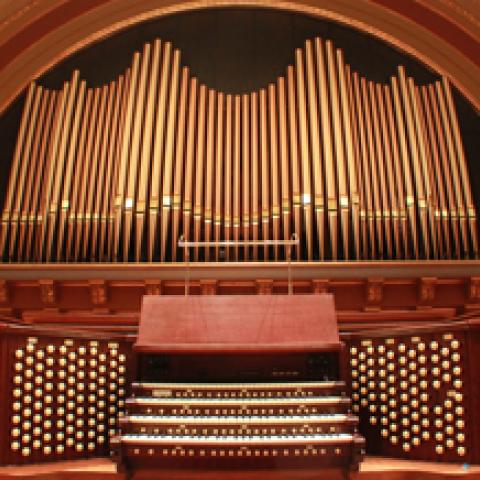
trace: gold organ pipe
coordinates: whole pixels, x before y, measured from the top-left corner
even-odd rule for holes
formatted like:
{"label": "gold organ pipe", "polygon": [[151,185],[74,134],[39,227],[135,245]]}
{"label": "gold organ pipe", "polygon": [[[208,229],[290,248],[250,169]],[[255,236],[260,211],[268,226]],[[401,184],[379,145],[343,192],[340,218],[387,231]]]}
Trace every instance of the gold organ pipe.
{"label": "gold organ pipe", "polygon": [[366,147],[368,158],[366,166],[366,171],[371,175],[371,179],[373,202],[373,215],[375,227],[375,235],[374,240],[377,246],[379,259],[384,259],[383,221],[381,205],[381,201],[378,182],[378,176],[377,167],[375,159],[375,152],[371,112],[372,107],[369,95],[369,90],[366,78],[361,78],[361,87],[363,102],[363,109],[365,125],[366,137],[367,142]]}
{"label": "gold organ pipe", "polygon": [[415,259],[419,259],[418,233],[416,223],[415,197],[410,162],[410,156],[407,144],[405,119],[403,114],[403,110],[397,78],[391,76],[391,86],[393,95],[396,125],[396,130],[398,137],[398,141],[400,149],[401,169],[405,183],[405,190],[406,194],[405,201],[405,205],[407,210],[409,229],[411,236],[413,247],[413,251]]}
{"label": "gold organ pipe", "polygon": [[2,215],[2,220],[0,238],[0,252],[2,256],[5,254],[5,250],[10,223],[10,219],[17,181],[17,176],[20,169],[20,164],[22,156],[22,149],[24,145],[24,141],[31,116],[31,110],[35,94],[37,88],[32,81],[28,89],[18,134],[8,183],[6,193]]}
{"label": "gold organ pipe", "polygon": [[19,231],[16,252],[16,257],[17,261],[23,261],[23,252],[28,228],[31,205],[31,199],[34,187],[33,183],[35,172],[40,161],[39,154],[42,129],[37,126],[45,126],[45,117],[49,94],[48,90],[43,90],[41,96],[37,125],[34,132],[34,137],[30,157],[30,166],[26,174],[24,196],[21,208],[20,215]]}
{"label": "gold organ pipe", "polygon": [[[258,134],[259,130],[258,113],[258,96],[257,92],[253,92],[250,96],[250,112],[251,116],[250,120],[251,128],[251,138],[250,145],[251,149],[250,153],[251,163],[251,203],[252,237],[255,242],[259,239],[259,220],[260,216],[259,211],[259,169],[258,158],[259,154],[258,149],[258,142],[259,138]],[[253,260],[258,260],[258,245],[253,245]],[[222,172],[217,170],[217,175]]]}
{"label": "gold organ pipe", "polygon": [[[17,179],[17,185],[13,203],[13,207],[10,213],[10,229],[9,260],[13,260],[15,255],[15,247],[17,243],[19,224],[23,226],[24,222],[20,217],[22,205],[26,198],[26,181],[28,173],[32,167],[31,162],[32,158],[34,137],[37,129],[42,127],[38,120],[40,109],[41,99],[43,95],[43,88],[39,86],[36,90],[26,136],[19,168],[20,168]],[[20,230],[24,230],[24,227]]]}
{"label": "gold organ pipe", "polygon": [[[204,194],[203,190],[204,184],[205,156],[205,137],[206,103],[206,97],[207,91],[205,85],[201,85],[199,91],[199,96],[197,118],[196,141],[195,165],[194,200],[194,208],[193,212],[194,226],[194,242],[200,241],[200,236],[202,223],[202,219],[204,212],[203,202],[204,198]],[[194,248],[195,261],[198,261],[198,247]]]}
{"label": "gold organ pipe", "polygon": [[[349,198],[347,188],[345,159],[344,140],[344,132],[342,126],[342,122],[339,101],[339,90],[337,76],[337,70],[336,59],[332,43],[331,41],[326,41],[326,51],[328,70],[329,92],[330,96],[331,112],[333,123],[333,136],[335,155],[335,162],[337,166],[337,186],[338,192],[335,199],[335,208],[339,209],[340,213],[341,232],[344,256],[348,259],[349,251]],[[335,245],[338,239],[335,236]]]}
{"label": "gold organ pipe", "polygon": [[[217,94],[214,89],[209,89],[208,94],[207,123],[206,158],[206,172],[205,195],[204,226],[204,237],[207,242],[211,241],[213,213],[213,199],[214,171],[215,123],[215,105]],[[208,247],[205,251],[205,260],[210,261],[210,250]],[[171,243],[175,243],[176,239],[174,236]]]}
{"label": "gold organ pipe", "polygon": [[53,126],[52,135],[47,156],[47,166],[44,179],[42,183],[42,189],[40,210],[41,214],[37,218],[40,222],[39,235],[37,236],[38,246],[38,260],[42,261],[45,248],[49,252],[49,244],[46,245],[46,235],[48,220],[47,215],[55,215],[51,210],[51,196],[55,181],[55,173],[57,169],[56,160],[58,157],[58,148],[60,139],[66,99],[68,92],[69,85],[66,81],[58,97],[58,101],[55,110],[55,115],[53,121]]}
{"label": "gold organ pipe", "polygon": [[130,133],[133,129],[134,115],[134,102],[136,98],[140,58],[140,54],[135,52],[132,63],[131,74],[128,91],[128,95],[120,156],[120,162],[117,182],[115,202],[114,239],[114,248],[113,255],[115,260],[118,261],[119,255],[120,238],[123,210],[125,206],[132,206],[133,199],[129,198],[125,198],[125,194],[129,157],[130,159]]}
{"label": "gold organ pipe", "polygon": [[[298,102],[298,128],[300,140],[300,157],[302,185],[302,193],[301,200],[303,205],[305,228],[305,232],[307,244],[307,257],[310,262],[313,258],[312,220],[311,204],[312,202],[312,195],[310,169],[310,158],[308,146],[308,135],[306,106],[305,89],[305,78],[303,53],[301,49],[296,49],[295,53],[296,65],[296,91]],[[324,246],[320,245],[319,259],[324,260]]]}
{"label": "gold organ pipe", "polygon": [[[147,259],[150,263],[153,259],[153,253],[157,235],[157,225],[160,202],[161,163],[164,157],[165,127],[167,89],[170,73],[171,43],[162,44],[160,41],[156,41],[153,46],[149,85],[148,89],[149,101],[153,103],[156,115],[149,111],[150,103],[147,108],[146,121],[152,122],[152,141],[145,137],[142,152],[142,163],[150,175],[150,182],[147,176],[147,172],[141,172],[139,191],[141,198],[145,192],[144,204],[140,203],[140,208],[137,213],[136,220],[138,229],[142,228],[142,233],[137,233],[137,239],[143,243],[143,224],[148,209],[148,223],[146,245]],[[150,195],[147,208],[147,197],[150,190]],[[160,80],[160,85],[158,86],[157,74]],[[161,59],[160,72],[158,70]],[[153,145],[153,156],[151,151]],[[142,214],[142,205],[144,213]]]}
{"label": "gold organ pipe", "polygon": [[[285,77],[279,77],[277,81],[278,104],[279,110],[279,132],[280,142],[279,146],[280,150],[281,178],[281,206],[283,230],[283,239],[287,239],[291,238],[290,228],[292,204],[291,205],[290,188],[289,155],[288,144],[287,114],[287,110],[285,86]],[[285,250],[285,258],[287,258],[287,253]]]}
{"label": "gold organ pipe", "polygon": [[372,161],[375,162],[375,169],[380,189],[379,196],[380,211],[385,241],[386,239],[386,258],[392,258],[392,234],[391,213],[389,193],[387,190],[385,175],[385,162],[384,153],[382,148],[381,129],[378,111],[378,107],[376,95],[376,88],[374,82],[368,82],[368,86],[369,90],[371,107],[371,123],[373,132],[372,157]]}
{"label": "gold organ pipe", "polygon": [[42,221],[41,206],[42,182],[44,171],[46,171],[48,163],[47,158],[52,135],[53,133],[53,120],[55,116],[55,112],[58,101],[59,93],[54,91],[50,93],[50,101],[47,114],[47,119],[42,138],[41,157],[41,168],[36,174],[38,183],[35,186],[33,197],[34,206],[32,210],[35,214],[27,242],[27,248],[30,253],[29,260],[39,261],[38,252],[38,235],[40,231]]}
{"label": "gold organ pipe", "polygon": [[442,79],[443,88],[445,93],[447,108],[453,133],[454,142],[456,149],[461,179],[466,205],[466,216],[468,217],[473,253],[474,258],[478,258],[478,237],[476,211],[468,172],[468,168],[461,136],[458,119],[453,99],[450,83],[445,76]]}
{"label": "gold organ pipe", "polygon": [[181,218],[182,194],[182,189],[184,169],[185,138],[186,124],[186,119],[187,115],[186,111],[188,98],[189,78],[189,68],[183,67],[181,75],[178,114],[178,120],[175,153],[175,166],[172,209],[173,209],[172,222],[172,261],[176,261],[177,255],[177,244],[176,240],[179,236]]}
{"label": "gold organ pipe", "polygon": [[[260,109],[260,153],[261,175],[261,195],[262,237],[264,241],[270,238],[269,220],[270,216],[269,191],[269,178],[270,172],[268,166],[269,153],[268,148],[267,111],[267,92],[262,88],[259,95]],[[263,259],[267,260],[269,251],[268,246],[265,245]]]}
{"label": "gold organ pipe", "polygon": [[[299,161],[298,130],[296,99],[296,90],[294,68],[288,65],[287,73],[288,120],[290,153],[290,166],[292,174],[292,201],[294,225],[294,233],[301,238],[302,229],[301,224],[301,193],[300,184]],[[296,258],[300,259],[300,247]]]}
{"label": "gold organ pipe", "polygon": [[398,69],[400,88],[405,112],[406,124],[409,135],[408,136],[410,147],[411,157],[417,197],[417,203],[419,211],[420,224],[426,258],[430,258],[431,252],[431,248],[428,228],[427,223],[427,200],[425,191],[423,173],[419,153],[418,139],[416,134],[414,114],[408,86],[404,68],[400,66]]}
{"label": "gold organ pipe", "polygon": [[[279,177],[278,137],[277,109],[276,100],[276,87],[273,83],[268,86],[269,121],[270,155],[270,169],[271,191],[271,213],[273,232],[273,238],[275,241],[279,240],[280,234],[280,221],[281,211],[280,200]],[[274,256],[274,260],[277,261],[279,257],[278,245],[273,245]]]}
{"label": "gold organ pipe", "polygon": [[180,50],[175,50],[173,55],[172,70],[172,75],[169,94],[168,110],[166,132],[163,180],[162,199],[161,217],[160,254],[160,261],[165,261],[168,230],[168,226],[170,222],[170,212],[172,201],[171,191],[172,193],[173,172],[175,157],[174,149],[176,128],[175,130],[178,102],[179,76],[180,70]]}
{"label": "gold organ pipe", "polygon": [[63,181],[63,188],[61,194],[60,212],[57,233],[56,262],[61,261],[66,224],[68,220],[69,211],[71,203],[70,195],[72,186],[72,182],[78,139],[82,117],[84,113],[83,109],[85,102],[86,82],[82,81],[79,86],[77,95],[75,100],[76,102],[73,114],[74,115],[72,129],[71,138],[68,150],[67,159],[65,170],[65,175]]}
{"label": "gold organ pipe", "polygon": [[[354,146],[355,141],[353,136],[350,109],[351,98],[348,91],[347,84],[347,75],[342,50],[336,49],[337,61],[337,65],[343,123],[345,148],[346,162],[348,174],[349,194],[352,226],[353,230],[353,239],[355,258],[360,259],[360,200],[358,180],[357,167]],[[345,254],[345,259],[349,258],[348,248]]]}
{"label": "gold organ pipe", "polygon": [[54,236],[56,229],[58,232],[57,221],[59,216],[64,218],[67,212],[62,212],[62,206],[60,202],[63,179],[70,174],[65,170],[70,168],[66,165],[67,149],[67,138],[69,137],[73,114],[74,104],[77,94],[79,82],[79,71],[75,70],[73,75],[69,87],[66,99],[64,115],[61,121],[62,125],[58,150],[55,154],[54,160],[55,164],[55,174],[52,187],[48,217],[48,225],[46,247],[46,259],[48,263],[52,260],[53,250]]}
{"label": "gold organ pipe", "polygon": [[420,99],[419,88],[414,85],[413,79],[409,78],[409,83],[416,120],[416,124],[418,133],[421,156],[420,158],[422,162],[427,194],[427,202],[432,239],[434,258],[439,258],[439,244],[441,228],[441,222],[436,185],[433,175],[433,171],[432,154],[428,142],[426,129],[427,128],[424,109]]}
{"label": "gold organ pipe", "polygon": [[432,169],[438,191],[440,213],[441,231],[439,238],[439,248],[440,254],[444,254],[447,258],[451,258],[451,245],[448,207],[440,158],[438,142],[435,133],[433,113],[429,98],[428,88],[423,85],[420,90],[424,108],[425,116],[427,124],[426,132],[432,156]]}
{"label": "gold organ pipe", "polygon": [[[242,215],[243,237],[244,241],[250,239],[250,227],[251,223],[250,200],[250,151],[249,147],[250,143],[250,109],[250,99],[248,94],[242,94],[242,131],[241,135],[242,139],[242,156],[241,163],[242,185]],[[249,246],[244,246],[244,260],[248,260],[250,256],[249,253]]]}
{"label": "gold organ pipe", "polygon": [[457,257],[461,259],[462,253],[468,255],[469,246],[468,241],[466,214],[460,174],[458,162],[454,144],[453,135],[450,124],[445,96],[441,83],[437,81],[435,84],[437,98],[440,114],[440,119],[439,128],[443,129],[446,146],[445,152],[448,163],[453,186],[453,194],[455,198],[456,207],[452,211],[452,215],[455,215],[459,226],[461,237],[461,244],[459,239],[458,244]]}
{"label": "gold organ pipe", "polygon": [[364,118],[363,114],[365,107],[366,109],[361,91],[361,81],[357,73],[354,71],[353,78],[353,84],[355,96],[356,114],[356,118],[357,122],[361,148],[361,154],[363,177],[365,184],[364,190],[366,199],[366,221],[368,225],[369,251],[368,258],[375,258],[376,253],[375,232],[375,212],[373,204],[373,189],[371,183],[370,172],[368,162],[368,152],[367,138]]}
{"label": "gold organ pipe", "polygon": [[345,71],[345,77],[349,101],[349,117],[350,121],[353,146],[353,161],[358,183],[358,205],[357,214],[359,218],[355,220],[355,197],[353,193],[354,189],[351,189],[352,207],[352,215],[355,230],[355,222],[359,223],[359,231],[358,235],[359,249],[357,253],[357,259],[364,259],[368,258],[368,250],[367,209],[365,198],[363,177],[363,173],[361,165],[360,138],[359,130],[357,122],[355,107],[355,101],[352,76],[350,67],[346,64]]}
{"label": "gold organ pipe", "polygon": [[[231,240],[232,204],[232,148],[233,108],[233,100],[232,95],[228,94],[226,97],[226,103],[225,108],[226,112],[225,117],[225,130],[224,153],[224,233],[224,239],[227,241]],[[225,250],[225,258],[228,262],[230,258],[230,250],[227,246]]]}
{"label": "gold organ pipe", "polygon": [[[326,41],[325,46],[326,64],[319,44],[318,53],[319,66],[324,72],[321,84],[322,92],[322,123],[328,124],[327,116],[331,118],[328,134],[330,135],[329,148],[332,153],[325,152],[325,162],[328,196],[327,203],[329,217],[333,220],[330,222],[332,257],[336,261],[338,254],[338,237],[342,235],[344,254],[348,259],[348,237],[349,233],[348,216],[349,205],[345,175],[345,161],[343,143],[343,138],[340,114],[340,106],[338,100],[338,90],[335,57],[332,42]],[[340,230],[337,224],[340,209]],[[330,112],[326,109],[330,103]]]}
{"label": "gold organ pipe", "polygon": [[[215,197],[214,220],[214,234],[215,242],[219,242],[221,237],[222,217],[222,209],[224,194],[222,188],[225,184],[224,179],[224,172],[223,168],[224,162],[224,140],[225,132],[224,121],[225,95],[219,91],[217,101],[217,123],[215,143],[216,143],[215,170]],[[215,260],[219,262],[219,249],[217,245],[215,248]]]}
{"label": "gold organ pipe", "polygon": [[95,198],[92,213],[92,221],[93,225],[91,238],[90,257],[93,260],[98,260],[101,249],[99,245],[100,231],[102,219],[101,216],[102,205],[104,201],[104,194],[106,187],[107,180],[106,175],[106,163],[108,162],[107,151],[109,140],[113,130],[111,124],[112,114],[112,110],[115,92],[115,82],[111,82],[106,91],[105,108],[105,113],[101,132],[100,133],[100,144],[98,166],[98,178],[95,190]]}
{"label": "gold organ pipe", "polygon": [[[234,101],[233,106],[234,110],[233,115],[233,128],[232,132],[233,136],[233,217],[232,221],[233,225],[233,236],[235,242],[240,240],[241,203],[241,137],[241,100],[240,95],[236,95],[233,97]],[[234,250],[234,260],[238,262],[239,256],[239,249],[238,245],[235,245]]]}
{"label": "gold organ pipe", "polygon": [[125,203],[123,211],[123,261],[128,261],[129,257],[132,230],[133,216],[134,211],[138,210],[142,213],[145,209],[145,205],[135,205],[137,186],[137,174],[139,170],[139,164],[141,144],[142,126],[144,118],[145,106],[145,97],[149,64],[151,48],[151,46],[148,42],[144,47],[143,51],[140,57],[140,65],[135,96],[136,100],[133,109],[133,119],[131,139],[129,154],[128,175],[125,182],[127,186]]}
{"label": "gold organ pipe", "polygon": [[447,142],[444,130],[440,116],[439,103],[435,86],[431,85],[427,87],[430,95],[430,100],[433,112],[437,138],[442,165],[442,169],[447,192],[448,206],[448,212],[450,219],[452,232],[455,248],[455,256],[460,259],[461,244],[460,235],[460,226],[457,202],[452,176],[451,166],[447,149]]}
{"label": "gold organ pipe", "polygon": [[424,209],[427,216],[427,220],[430,226],[431,246],[434,258],[438,258],[438,249],[436,233],[435,218],[435,209],[436,197],[430,181],[430,173],[428,165],[431,162],[426,148],[424,132],[424,119],[421,113],[415,91],[414,83],[412,78],[407,78],[407,88],[414,120],[414,126],[416,134],[416,140],[418,156],[418,165],[420,176],[423,180],[422,184],[424,188],[425,201],[425,205]]}
{"label": "gold organ pipe", "polygon": [[453,110],[453,102],[446,78],[442,84],[439,80],[435,83],[441,111],[442,115],[442,123],[446,132],[447,146],[453,175],[453,179],[457,198],[458,212],[463,249],[463,255],[468,258],[470,251],[467,221],[468,209],[470,205],[473,208],[473,200],[470,193],[468,174],[466,168],[466,164],[463,155],[463,146],[456,141],[456,137],[460,135],[458,124],[456,132],[453,124],[454,120],[448,101],[448,93],[450,93],[450,102]]}
{"label": "gold organ pipe", "polygon": [[[337,206],[335,186],[335,175],[333,165],[331,142],[324,125],[325,115],[328,115],[328,99],[326,95],[327,89],[325,75],[325,69],[322,44],[318,38],[315,44],[315,51],[316,63],[314,57],[311,41],[306,41],[305,47],[306,63],[308,108],[311,145],[311,156],[313,165],[314,205],[319,246],[320,258],[324,259],[325,231],[325,195],[327,200],[328,221],[330,233],[330,242],[333,260],[337,260]],[[325,194],[324,185],[322,158],[320,147],[321,142],[324,146],[324,152],[323,159],[325,163],[325,173],[327,189]],[[320,134],[318,105],[321,105],[322,134]],[[321,92],[317,93],[317,81]],[[320,77],[316,80],[316,73]]]}
{"label": "gold organ pipe", "polygon": [[125,124],[131,77],[131,70],[129,67],[126,72],[122,88],[121,105],[121,112],[119,116],[119,120],[116,145],[115,148],[115,156],[116,160],[114,164],[112,173],[111,194],[109,203],[108,236],[107,256],[110,261],[116,261],[115,254],[115,248],[114,244],[115,240],[115,223],[117,206],[116,205],[117,200],[116,193],[120,169],[121,150],[123,142],[123,134],[125,130]]}
{"label": "gold organ pipe", "polygon": [[194,142],[196,127],[197,94],[198,86],[198,82],[196,78],[191,78],[190,85],[188,112],[187,141],[186,149],[184,187],[183,210],[183,232],[184,238],[188,241],[190,238],[190,233],[192,209],[192,203],[193,199],[192,194],[194,167]]}
{"label": "gold organ pipe", "polygon": [[105,122],[104,118],[105,114],[108,87],[104,86],[99,89],[99,98],[98,107],[95,120],[95,124],[94,137],[91,154],[91,161],[87,180],[94,188],[87,188],[83,233],[82,252],[82,260],[86,261],[88,259],[89,249],[91,246],[91,236],[95,226],[94,211],[94,191],[98,185],[99,181],[99,173],[98,169],[101,140],[103,137]]}
{"label": "gold organ pipe", "polygon": [[[396,175],[392,159],[392,148],[390,139],[386,112],[385,109],[384,90],[382,84],[377,84],[375,87],[377,99],[377,104],[379,116],[379,127],[382,134],[384,148],[383,153],[384,164],[386,179],[386,187],[390,194],[391,220],[393,227],[393,238],[395,249],[395,257],[399,260],[402,247],[400,233],[401,229],[400,222],[399,207],[395,181]],[[394,256],[391,253],[391,258]]]}
{"label": "gold organ pipe", "polygon": [[[140,262],[142,247],[144,244],[144,238],[145,216],[148,215],[148,205],[147,201],[149,181],[148,176],[151,169],[151,164],[152,148],[154,129],[154,115],[156,99],[161,49],[161,43],[158,39],[154,41],[151,55],[150,66],[148,74],[147,86],[140,87],[146,89],[145,96],[146,102],[144,116],[143,133],[140,152],[137,195],[135,209],[135,260]],[[147,61],[147,56],[144,51],[144,61]],[[151,250],[147,247],[147,258]],[[152,262],[152,257],[147,259]]]}
{"label": "gold organ pipe", "polygon": [[399,146],[395,126],[395,121],[391,88],[386,84],[383,88],[385,101],[388,129],[385,133],[389,140],[391,148],[393,176],[395,180],[398,199],[397,204],[401,237],[401,243],[403,246],[403,258],[409,258],[408,220],[407,216],[405,196],[405,185],[403,181],[403,169],[399,150]]}
{"label": "gold organ pipe", "polygon": [[110,128],[111,129],[108,142],[108,150],[106,154],[106,162],[105,185],[101,207],[101,216],[99,240],[99,261],[109,260],[107,249],[107,230],[109,223],[109,218],[113,176],[113,164],[117,163],[114,158],[115,150],[117,144],[119,124],[119,110],[123,89],[123,76],[120,76],[116,82],[112,82],[111,86],[113,99],[112,112],[112,116]]}
{"label": "gold organ pipe", "polygon": [[47,175],[50,170],[51,157],[49,154],[54,138],[56,123],[56,118],[58,115],[58,110],[61,103],[63,94],[61,89],[57,91],[53,91],[52,96],[51,114],[49,115],[48,136],[45,137],[45,143],[43,146],[44,166],[41,176],[41,180],[36,195],[37,202],[36,217],[32,239],[32,260],[40,262],[43,260],[42,255],[43,248],[44,230],[45,195],[44,194],[47,182]]}
{"label": "gold organ pipe", "polygon": [[160,81],[157,104],[157,113],[155,121],[154,144],[153,151],[150,190],[148,234],[147,257],[150,261],[153,259],[154,249],[158,237],[157,232],[157,227],[160,204],[160,188],[162,180],[162,170],[164,158],[165,139],[167,103],[167,98],[170,86],[171,66],[171,53],[172,47],[170,42],[163,44],[162,61],[160,74]]}
{"label": "gold organ pipe", "polygon": [[[79,147],[76,157],[74,168],[73,184],[72,188],[70,206],[70,211],[67,222],[67,233],[65,257],[67,261],[71,260],[74,247],[74,235],[78,229],[78,225],[80,221],[78,207],[80,201],[81,191],[84,176],[85,156],[85,150],[87,146],[87,138],[90,121],[93,98],[93,89],[86,89],[86,98],[80,130]],[[75,253],[73,257],[76,261]]]}
{"label": "gold organ pipe", "polygon": [[89,217],[87,193],[88,189],[88,183],[90,180],[91,167],[93,159],[93,150],[94,136],[96,128],[96,124],[98,117],[98,107],[100,95],[100,89],[96,87],[93,91],[92,107],[90,119],[87,125],[87,132],[86,147],[83,153],[83,167],[80,187],[79,192],[77,220],[76,226],[74,250],[74,255],[75,261],[78,261],[80,254],[81,243],[82,237],[85,243],[85,224]]}
{"label": "gold organ pipe", "polygon": [[19,248],[19,261],[30,261],[35,258],[32,255],[33,235],[36,222],[38,205],[38,197],[44,165],[46,149],[46,145],[48,141],[52,119],[52,115],[56,92],[51,92],[44,89],[42,108],[45,108],[44,114],[41,113],[40,120],[42,128],[37,130],[38,138],[38,142],[35,167],[29,170],[32,176],[31,185],[31,192],[30,196],[29,207],[26,211],[27,217],[27,226],[24,238],[24,243]]}
{"label": "gold organ pipe", "polygon": [[[240,239],[241,194],[240,185],[241,181],[240,164],[241,157],[240,154],[241,144],[240,140],[241,124],[241,102],[240,95],[234,95],[233,100],[233,127],[232,131],[233,155],[233,233],[233,238],[237,243]],[[238,261],[238,245],[235,245],[234,249],[235,257],[235,261]]]}
{"label": "gold organ pipe", "polygon": [[467,225],[466,208],[462,185],[462,180],[456,151],[455,150],[453,135],[444,91],[441,82],[436,82],[435,84],[441,115],[441,121],[445,134],[448,155],[452,176],[457,206],[457,213],[460,229],[463,250],[459,254],[459,259],[462,254],[468,257],[469,253],[468,226]]}

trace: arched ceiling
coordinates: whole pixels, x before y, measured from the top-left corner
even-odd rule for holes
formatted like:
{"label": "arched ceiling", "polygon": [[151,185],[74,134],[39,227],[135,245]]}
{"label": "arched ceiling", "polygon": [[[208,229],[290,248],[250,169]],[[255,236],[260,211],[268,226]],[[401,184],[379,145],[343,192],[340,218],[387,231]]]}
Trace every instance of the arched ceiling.
{"label": "arched ceiling", "polygon": [[414,56],[440,73],[447,75],[476,108],[480,111],[480,0],[335,0],[295,0],[291,1],[263,0],[145,0],[139,3],[127,0],[35,0],[0,0],[0,114],[30,81],[72,53],[121,29],[139,22],[166,14],[200,8],[238,6],[278,8],[335,20],[371,34]]}

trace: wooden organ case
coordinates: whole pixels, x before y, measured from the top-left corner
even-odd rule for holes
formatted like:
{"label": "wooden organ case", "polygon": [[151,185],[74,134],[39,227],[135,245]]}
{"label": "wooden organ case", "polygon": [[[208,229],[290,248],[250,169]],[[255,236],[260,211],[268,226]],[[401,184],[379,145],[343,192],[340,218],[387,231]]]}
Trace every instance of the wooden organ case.
{"label": "wooden organ case", "polygon": [[134,349],[139,356],[139,378],[132,386],[132,397],[126,400],[127,414],[121,418],[121,434],[116,441],[116,447],[125,465],[152,478],[156,469],[174,468],[231,469],[259,469],[320,468],[342,479],[344,470],[357,469],[364,452],[364,439],[356,432],[357,418],[350,413],[350,400],[346,395],[346,385],[340,377],[342,344],[339,339],[332,296],[267,296],[144,297],[139,333]]}

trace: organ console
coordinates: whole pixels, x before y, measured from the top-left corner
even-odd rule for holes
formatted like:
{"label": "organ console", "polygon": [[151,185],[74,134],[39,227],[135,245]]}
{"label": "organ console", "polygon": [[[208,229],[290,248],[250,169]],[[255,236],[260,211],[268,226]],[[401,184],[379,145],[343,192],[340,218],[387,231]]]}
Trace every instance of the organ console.
{"label": "organ console", "polygon": [[357,469],[364,450],[364,439],[356,432],[357,418],[350,413],[351,400],[346,396],[346,385],[340,375],[341,363],[339,342],[332,296],[262,296],[214,296],[190,297],[148,296],[144,298],[138,338],[133,348],[139,357],[138,381],[132,384],[132,397],[126,400],[126,414],[121,420],[121,435],[113,442],[121,461],[127,468],[151,477],[157,472],[170,468],[189,469],[313,468],[320,468],[326,472]]}
{"label": "organ console", "polygon": [[[101,87],[89,88],[77,70],[58,92],[32,83],[28,90],[3,209],[0,237],[0,253],[10,262],[61,262],[179,261],[176,242],[182,230],[187,241],[286,240],[295,232],[302,243],[298,260],[453,259],[477,258],[478,248],[476,212],[450,83],[445,77],[429,85],[417,85],[401,66],[389,85],[371,81],[352,70],[332,42],[316,38],[295,50],[295,62],[277,80],[257,91],[240,95],[217,91],[203,84],[181,64],[180,51],[157,39],[134,54],[131,66],[119,78]],[[287,254],[282,247],[217,249],[213,252],[194,250],[194,261],[282,260]]]}
{"label": "organ console", "polygon": [[[338,350],[328,348],[317,352],[299,350],[285,337],[283,346],[272,337],[274,352],[259,351],[250,343],[251,352],[230,350],[249,337],[234,335],[217,350],[206,353],[212,345],[202,344],[203,352],[195,351],[188,337],[183,351],[179,350],[181,333],[173,336],[160,354],[152,348],[161,334],[148,345],[140,333],[135,354],[132,347],[137,335],[102,333],[90,328],[60,330],[48,326],[2,323],[0,340],[1,362],[0,426],[5,435],[0,436],[0,464],[21,464],[109,455],[111,451],[120,451],[127,464],[168,465],[172,467],[193,465],[198,459],[208,469],[219,461],[232,466],[251,465],[325,468],[355,466],[363,447],[369,454],[401,458],[469,463],[480,462],[478,419],[479,384],[477,363],[479,340],[479,322],[474,318],[446,324],[441,322],[343,331],[340,337],[346,346],[346,362],[342,363]],[[269,303],[284,297],[274,296],[238,297],[245,307],[245,297]],[[191,339],[206,340],[206,330],[187,329]],[[195,301],[208,302],[212,297],[178,297],[177,302]],[[356,433],[357,429],[367,442],[364,447]],[[192,308],[199,313],[198,304]]]}

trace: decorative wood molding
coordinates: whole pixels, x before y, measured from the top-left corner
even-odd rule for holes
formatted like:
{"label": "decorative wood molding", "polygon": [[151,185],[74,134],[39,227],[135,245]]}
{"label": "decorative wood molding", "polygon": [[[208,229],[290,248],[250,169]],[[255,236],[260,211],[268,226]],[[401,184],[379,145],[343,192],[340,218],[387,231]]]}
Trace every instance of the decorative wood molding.
{"label": "decorative wood molding", "polygon": [[107,305],[108,299],[108,287],[106,281],[100,279],[98,280],[89,280],[90,299],[95,311],[108,311]]}
{"label": "decorative wood molding", "polygon": [[466,285],[467,289],[467,297],[465,307],[466,310],[473,310],[480,309],[480,277],[470,277],[468,280]]}
{"label": "decorative wood molding", "polygon": [[145,295],[162,295],[162,281],[160,280],[145,280],[144,285],[145,283]]}
{"label": "decorative wood molding", "polygon": [[379,277],[377,278],[371,278],[367,279],[366,286],[365,311],[373,311],[380,310],[383,298],[384,279]]}
{"label": "decorative wood molding", "polygon": [[14,312],[10,306],[10,295],[8,283],[6,280],[0,280],[0,313],[6,315],[10,315]]}
{"label": "decorative wood molding", "polygon": [[215,295],[217,294],[217,290],[218,282],[215,280],[205,279],[207,280],[200,280],[200,284],[201,294],[204,295]]}
{"label": "decorative wood molding", "polygon": [[418,304],[417,308],[431,308],[435,299],[436,292],[437,278],[433,277],[423,277],[419,279],[418,286]]}
{"label": "decorative wood molding", "polygon": [[45,310],[57,310],[56,304],[57,300],[56,287],[54,280],[46,279],[38,280],[38,284],[40,288],[41,301],[42,301]]}
{"label": "decorative wood molding", "polygon": [[[309,273],[307,268],[300,269],[293,282],[294,294],[319,294],[327,292],[335,296],[336,307],[339,314],[348,313],[354,316],[358,313],[376,311],[395,312],[422,311],[448,308],[454,312],[451,317],[462,314],[466,310],[480,310],[480,275],[439,277],[425,266],[424,275],[410,276],[371,275],[365,278],[355,273],[363,267],[357,269],[343,269],[334,276],[317,276],[315,269],[311,270],[312,275],[308,278],[305,274]],[[94,311],[98,314],[106,312],[122,316],[136,315],[140,310],[142,295],[184,295],[184,280],[176,278],[148,278],[149,269],[142,269],[132,271],[132,275],[124,275],[122,270],[114,276],[106,275],[102,278],[100,271],[95,271],[95,280],[75,277],[60,278],[34,277],[38,272],[18,270],[16,279],[2,279],[0,285],[0,312],[9,315],[13,312],[20,318],[30,315],[51,314],[53,308],[66,315],[87,314]],[[243,268],[236,267],[237,280],[229,278],[235,273],[232,268],[227,277],[225,270],[220,268],[210,269],[208,276],[196,278],[191,282],[190,294],[245,295],[287,293],[284,269],[278,268],[278,276],[256,276],[260,267]],[[275,273],[275,268],[271,265],[265,267],[264,273]],[[144,279],[138,278],[143,271]]]}
{"label": "decorative wood molding", "polygon": [[0,280],[0,305],[8,304],[9,300],[9,295],[8,284],[6,280]]}
{"label": "decorative wood molding", "polygon": [[255,281],[256,287],[256,293],[259,295],[269,295],[273,293],[273,280],[269,279],[258,279]]}
{"label": "decorative wood molding", "polygon": [[324,294],[329,293],[329,283],[330,283],[328,279],[315,279],[311,281],[312,288],[312,292],[315,294]]}

